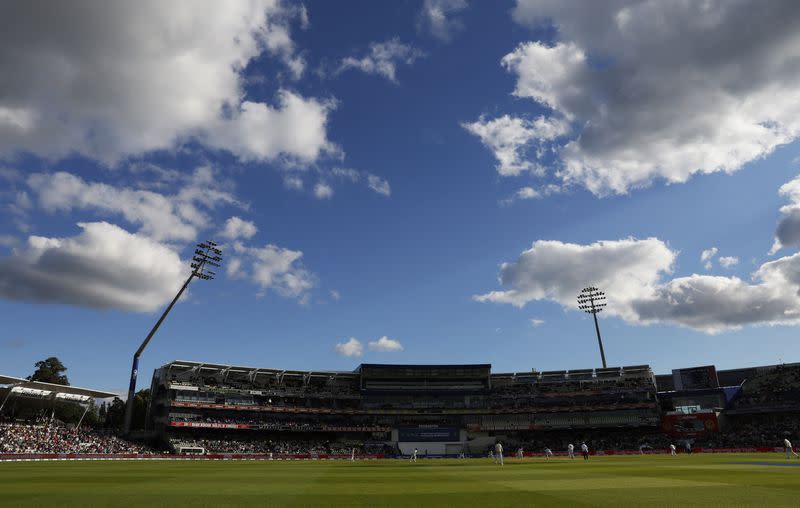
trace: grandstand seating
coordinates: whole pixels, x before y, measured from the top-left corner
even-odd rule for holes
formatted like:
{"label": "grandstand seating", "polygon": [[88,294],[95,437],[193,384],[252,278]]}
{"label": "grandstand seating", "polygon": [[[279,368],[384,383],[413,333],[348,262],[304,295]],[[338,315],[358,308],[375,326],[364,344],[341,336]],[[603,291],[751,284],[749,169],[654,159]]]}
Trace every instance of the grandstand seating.
{"label": "grandstand seating", "polygon": [[[365,365],[353,372],[311,372],[237,367],[174,361],[154,371],[147,428],[161,440],[160,446],[171,451],[288,456],[347,456],[354,451],[359,455],[392,455],[414,447],[433,453],[452,453],[452,449],[482,455],[499,438],[510,452],[518,447],[537,454],[546,446],[556,451],[585,440],[593,450],[665,448],[668,444],[687,440],[704,447],[778,447],[785,437],[800,442],[800,364],[739,369],[732,374],[720,370],[719,379],[741,379],[741,386],[678,390],[659,393],[652,370],[645,365],[606,368],[513,373],[491,373],[489,365],[415,366]],[[31,453],[152,453],[154,449],[91,430],[75,430],[59,424],[23,424],[16,422],[0,424],[0,454]]]}

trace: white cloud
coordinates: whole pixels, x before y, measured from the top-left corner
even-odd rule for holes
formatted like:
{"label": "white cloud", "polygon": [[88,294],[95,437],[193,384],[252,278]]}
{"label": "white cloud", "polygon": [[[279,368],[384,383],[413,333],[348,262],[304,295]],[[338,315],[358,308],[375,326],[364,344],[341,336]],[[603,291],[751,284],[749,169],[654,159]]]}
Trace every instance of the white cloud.
{"label": "white cloud", "polygon": [[499,201],[499,204],[503,206],[509,206],[518,201],[527,200],[538,199],[544,196],[548,196],[562,192],[564,190],[556,184],[548,184],[542,186],[538,189],[529,186],[521,187],[510,196]]}
{"label": "white cloud", "polygon": [[718,261],[720,265],[724,268],[731,268],[739,263],[739,258],[732,256],[721,256]]}
{"label": "white cloud", "polygon": [[221,232],[222,237],[229,240],[248,239],[252,237],[257,233],[258,229],[253,222],[244,220],[237,216],[232,216],[226,222],[224,228]]}
{"label": "white cloud", "polygon": [[371,341],[368,343],[368,347],[371,351],[384,352],[399,352],[404,350],[402,344],[398,341],[390,338],[386,336],[383,336],[376,341]]}
{"label": "white cloud", "polygon": [[[660,179],[671,183],[687,181],[694,173],[733,172],[749,162],[771,153],[779,145],[791,142],[800,135],[800,66],[795,65],[800,47],[800,4],[790,0],[771,2],[768,9],[754,0],[734,2],[666,2],[655,0],[628,0],[593,3],[576,8],[572,3],[555,0],[518,0],[513,16],[517,23],[536,29],[551,23],[557,28],[557,41],[551,45],[538,42],[523,43],[501,60],[504,67],[516,77],[515,96],[529,98],[550,110],[554,117],[567,119],[575,130],[559,143],[553,175],[566,185],[579,184],[599,195],[625,192]],[[533,162],[516,151],[530,139],[515,132],[503,133],[486,146],[505,146],[506,173],[517,174]]]}
{"label": "white cloud", "polygon": [[341,299],[341,295],[339,291],[337,290],[330,290],[329,293],[331,298],[335,301],[337,301]]}
{"label": "white cloud", "polygon": [[418,30],[430,32],[433,36],[445,42],[450,42],[456,34],[464,28],[463,22],[456,16],[462,11],[468,7],[466,0],[425,0],[422,8],[418,16],[418,21],[417,26]]}
{"label": "white cloud", "polygon": [[531,318],[530,321],[532,327],[536,328],[546,323],[545,322],[545,321],[541,319]]}
{"label": "white cloud", "polygon": [[293,190],[299,191],[303,189],[304,185],[303,179],[297,176],[286,176],[284,179],[284,184],[286,188]]}
{"label": "white cloud", "polygon": [[711,270],[713,266],[712,258],[718,253],[718,249],[716,247],[712,247],[701,252],[701,262],[703,262],[706,270]]}
{"label": "white cloud", "polygon": [[325,135],[327,117],[334,104],[281,90],[274,105],[256,101],[245,94],[243,74],[249,63],[265,54],[282,61],[293,78],[302,76],[306,64],[297,51],[288,28],[291,20],[301,16],[301,11],[276,0],[254,0],[249,2],[173,1],[143,0],[134,4],[119,2],[76,2],[52,4],[45,9],[34,3],[6,9],[0,19],[0,46],[5,50],[0,62],[0,75],[5,76],[0,106],[0,154],[31,152],[49,158],[62,158],[75,152],[110,163],[132,155],[173,148],[193,139],[247,159],[295,158],[306,161],[315,159],[321,152],[332,148]]}
{"label": "white cloud", "polygon": [[333,188],[325,182],[320,182],[315,185],[314,190],[314,196],[318,199],[329,199],[333,196],[334,192]]}
{"label": "white cloud", "polygon": [[15,236],[6,234],[0,234],[0,246],[7,247],[12,247],[18,244],[19,240]]}
{"label": "white cloud", "polygon": [[339,68],[339,72],[351,69],[356,69],[369,74],[380,75],[397,84],[396,73],[398,64],[412,65],[418,59],[424,56],[422,52],[407,44],[403,43],[396,37],[383,42],[374,42],[369,45],[369,51],[362,58],[347,57],[342,60]]}
{"label": "white cloud", "polygon": [[281,90],[278,95],[278,108],[266,104],[248,101],[242,102],[239,109],[228,118],[223,118],[208,127],[202,141],[210,146],[231,151],[244,160],[270,160],[284,154],[306,161],[316,160],[322,152],[336,152],[336,147],[327,140],[326,126],[327,118],[336,103],[311,99],[307,99],[286,90]]}
{"label": "white cloud", "polygon": [[231,258],[228,262],[228,275],[237,278],[246,278],[260,287],[262,291],[271,290],[283,297],[290,298],[295,298],[302,301],[316,284],[316,277],[302,266],[301,261],[303,253],[270,244],[260,247],[254,247],[246,246],[239,242],[235,242],[232,247]]}
{"label": "white cloud", "polygon": [[349,180],[355,183],[361,181],[361,173],[357,170],[350,168],[346,168],[336,167],[331,170],[332,175],[344,179]]}
{"label": "white cloud", "polygon": [[352,168],[346,168],[336,167],[330,170],[332,175],[340,179],[356,183],[362,182],[362,180],[366,180],[366,183],[370,190],[388,197],[391,195],[391,188],[389,182],[385,179],[373,174],[356,170]]}
{"label": "white cloud", "polygon": [[235,258],[231,258],[225,262],[226,272],[229,277],[234,279],[243,278],[244,276],[242,269],[242,260],[239,258],[233,257]]}
{"label": "white cloud", "polygon": [[514,262],[501,264],[500,283],[508,289],[475,296],[475,300],[485,302],[510,303],[519,307],[533,301],[548,300],[557,302],[567,309],[576,309],[575,297],[583,286],[592,285],[600,287],[608,296],[607,314],[618,316],[632,324],[642,325],[662,323],[686,327],[712,334],[749,325],[800,324],[800,301],[797,297],[800,287],[800,253],[761,265],[752,276],[752,283],[733,277],[721,277],[696,274],[669,279],[677,254],[659,239],[651,238],[644,240],[629,239],[581,245],[550,241],[537,241]]}
{"label": "white cloud", "polygon": [[391,196],[391,190],[390,185],[388,181],[375,175],[369,174],[367,176],[368,185],[370,189],[379,194],[386,196]]}
{"label": "white cloud", "polygon": [[546,152],[547,143],[567,133],[569,128],[567,123],[557,119],[540,117],[532,121],[526,119],[505,115],[489,121],[483,115],[477,122],[461,124],[465,129],[480,138],[483,144],[492,151],[498,162],[496,169],[501,176],[517,176],[526,171],[537,173],[544,171],[538,162],[528,160],[528,152],[530,148],[536,148],[537,154],[541,155]]}
{"label": "white cloud", "polygon": [[0,296],[7,299],[33,302],[75,305],[101,309],[118,309],[141,312],[155,311],[171,300],[188,275],[188,267],[173,250],[141,235],[132,234],[117,226],[104,222],[78,223],[82,231],[79,235],[67,238],[29,237],[25,246],[14,250],[11,256],[0,258]]}
{"label": "white cloud", "polygon": [[779,195],[786,197],[791,203],[780,208],[782,216],[775,233],[775,239],[769,254],[773,254],[784,247],[788,247],[800,245],[800,176],[799,176],[782,185],[779,189]]}
{"label": "white cloud", "polygon": [[361,357],[363,354],[363,346],[361,342],[352,336],[348,341],[344,342],[337,343],[334,349],[335,349],[336,353],[342,356],[351,357]]}
{"label": "white cloud", "polygon": [[151,191],[112,186],[104,183],[88,182],[70,173],[58,172],[52,174],[38,173],[30,175],[27,180],[27,184],[36,197],[39,206],[46,211],[52,212],[90,209],[106,213],[119,214],[132,224],[141,225],[140,232],[157,240],[194,240],[200,230],[208,226],[210,219],[204,211],[220,204],[240,205],[232,194],[219,186],[212,171],[206,167],[197,168],[175,195],[166,195]]}
{"label": "white cloud", "polygon": [[507,303],[520,307],[532,301],[546,299],[556,301],[568,308],[574,308],[577,295],[586,286],[593,285],[601,288],[614,298],[609,298],[608,313],[631,319],[635,318],[629,302],[650,295],[659,282],[661,274],[671,272],[676,256],[665,243],[655,237],[642,240],[630,238],[616,241],[602,241],[587,245],[542,240],[536,241],[530,249],[523,252],[516,261],[501,264],[499,282],[508,289],[475,296],[476,301]]}

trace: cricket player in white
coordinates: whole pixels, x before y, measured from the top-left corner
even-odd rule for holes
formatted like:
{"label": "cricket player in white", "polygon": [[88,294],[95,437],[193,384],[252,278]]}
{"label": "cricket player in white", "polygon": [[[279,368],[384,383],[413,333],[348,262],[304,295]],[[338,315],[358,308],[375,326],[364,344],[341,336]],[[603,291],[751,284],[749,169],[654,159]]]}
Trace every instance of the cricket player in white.
{"label": "cricket player in white", "polygon": [[568,443],[568,455],[570,459],[574,459],[574,446],[571,442],[569,445]]}
{"label": "cricket player in white", "polygon": [[497,442],[495,445],[495,463],[499,463],[502,467],[504,465],[503,454],[503,448],[501,443]]}
{"label": "cricket player in white", "polygon": [[581,449],[584,460],[589,460],[589,450],[588,446],[584,443],[581,444]]}
{"label": "cricket player in white", "polygon": [[412,462],[417,462],[417,458],[418,450],[415,446],[413,453],[410,460]]}
{"label": "cricket player in white", "polygon": [[793,450],[792,444],[788,439],[784,439],[784,446],[787,460],[788,459],[790,459],[792,454],[793,454],[795,458],[800,458],[797,453]]}
{"label": "cricket player in white", "polygon": [[676,455],[676,447],[675,445],[671,443],[669,446],[671,455],[674,456]]}
{"label": "cricket player in white", "polygon": [[553,452],[547,447],[545,447],[544,450],[545,455],[545,459],[548,460],[553,456]]}
{"label": "cricket player in white", "polygon": [[350,457],[351,462],[355,460],[355,448],[353,448],[351,452],[351,459]]}
{"label": "cricket player in white", "polygon": [[519,447],[517,451],[517,458],[521,459],[524,458],[524,451],[522,447]]}

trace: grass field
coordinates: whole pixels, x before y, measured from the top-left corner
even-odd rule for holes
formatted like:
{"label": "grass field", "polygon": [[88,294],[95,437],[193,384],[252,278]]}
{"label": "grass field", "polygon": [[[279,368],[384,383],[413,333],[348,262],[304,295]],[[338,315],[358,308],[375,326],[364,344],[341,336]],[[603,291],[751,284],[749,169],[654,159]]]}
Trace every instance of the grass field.
{"label": "grass field", "polygon": [[591,461],[558,459],[546,462],[541,459],[507,460],[505,467],[494,466],[488,459],[450,460],[421,460],[416,464],[394,460],[353,462],[336,461],[242,462],[201,461],[0,463],[0,506],[130,506],[207,507],[230,506],[370,506],[413,507],[446,506],[520,507],[535,506],[676,506],[731,507],[735,506],[800,507],[800,460],[789,462],[779,454],[698,454],[691,456],[593,457]]}

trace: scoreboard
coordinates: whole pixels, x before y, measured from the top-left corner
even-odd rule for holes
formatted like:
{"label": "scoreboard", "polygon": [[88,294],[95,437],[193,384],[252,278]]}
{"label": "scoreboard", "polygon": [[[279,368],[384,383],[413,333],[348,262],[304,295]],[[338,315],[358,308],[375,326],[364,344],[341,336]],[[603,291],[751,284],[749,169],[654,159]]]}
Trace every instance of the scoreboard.
{"label": "scoreboard", "polygon": [[719,383],[715,366],[711,365],[691,368],[679,369],[673,369],[672,373],[673,377],[674,387],[676,391],[687,390],[694,390],[719,388]]}

